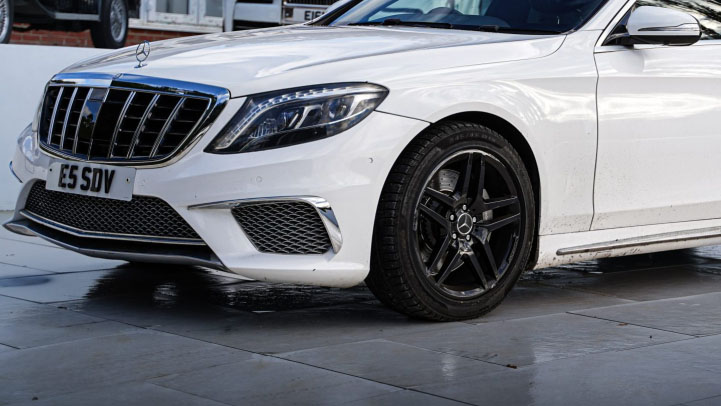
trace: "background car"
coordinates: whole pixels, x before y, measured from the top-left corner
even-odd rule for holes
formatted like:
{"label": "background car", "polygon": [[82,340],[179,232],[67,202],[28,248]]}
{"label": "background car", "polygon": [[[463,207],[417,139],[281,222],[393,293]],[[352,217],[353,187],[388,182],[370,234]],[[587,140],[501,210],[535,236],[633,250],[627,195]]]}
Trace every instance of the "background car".
{"label": "background car", "polygon": [[0,0],[0,43],[8,43],[11,35],[13,23],[24,23],[28,25],[23,29],[44,29],[68,31],[82,31],[90,28],[93,44],[99,48],[119,48],[124,46],[128,31],[128,0]]}

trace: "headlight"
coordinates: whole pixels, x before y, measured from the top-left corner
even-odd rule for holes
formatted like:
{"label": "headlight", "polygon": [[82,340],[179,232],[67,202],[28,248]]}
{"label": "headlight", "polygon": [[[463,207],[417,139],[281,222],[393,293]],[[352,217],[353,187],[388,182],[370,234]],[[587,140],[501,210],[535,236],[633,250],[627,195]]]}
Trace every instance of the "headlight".
{"label": "headlight", "polygon": [[237,153],[264,150],[299,144],[329,137],[351,128],[370,114],[383,100],[388,92],[386,88],[377,85],[362,83],[343,83],[293,89],[251,96],[205,151],[213,153]]}

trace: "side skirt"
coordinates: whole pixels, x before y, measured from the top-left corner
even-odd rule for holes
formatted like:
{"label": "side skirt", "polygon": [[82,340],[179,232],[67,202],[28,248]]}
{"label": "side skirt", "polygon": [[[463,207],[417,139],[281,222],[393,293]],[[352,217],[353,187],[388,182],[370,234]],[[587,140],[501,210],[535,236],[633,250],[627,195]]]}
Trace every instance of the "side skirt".
{"label": "side skirt", "polygon": [[535,269],[594,259],[657,252],[721,244],[721,219],[621,228],[574,233],[539,236],[539,259]]}

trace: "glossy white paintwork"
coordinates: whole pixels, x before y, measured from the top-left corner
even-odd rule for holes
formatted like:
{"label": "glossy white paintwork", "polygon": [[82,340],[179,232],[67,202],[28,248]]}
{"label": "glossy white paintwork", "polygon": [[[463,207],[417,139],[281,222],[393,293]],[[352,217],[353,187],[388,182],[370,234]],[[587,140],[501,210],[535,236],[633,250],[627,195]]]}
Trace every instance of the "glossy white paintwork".
{"label": "glossy white paintwork", "polygon": [[[635,48],[602,45],[603,39],[630,4],[624,0],[611,0],[585,27],[568,35],[534,36],[404,27],[293,27],[219,34],[165,41],[154,44],[147,66],[137,70],[133,47],[77,64],[66,71],[138,74],[211,84],[229,89],[233,98],[207,134],[185,157],[167,167],[137,170],[135,193],[157,196],[167,201],[192,225],[230,270],[255,279],[347,287],[361,281],[368,272],[373,221],[381,188],[395,160],[412,139],[431,124],[462,112],[502,118],[517,130],[533,155],[540,180],[538,267],[603,256],[646,252],[721,242],[711,239],[562,256],[557,251],[575,246],[721,226],[721,192],[713,175],[721,171],[721,160],[715,159],[721,144],[716,117],[721,117],[720,45],[703,41],[691,47],[640,46]],[[201,152],[244,102],[244,97],[253,93],[317,84],[348,81],[377,83],[390,89],[388,97],[373,114],[351,130],[324,140],[268,151],[219,156]],[[336,254],[309,256],[260,254],[255,250],[227,210],[188,210],[191,205],[228,200],[312,194],[330,201],[343,234],[343,248]],[[21,180],[44,179],[49,159],[45,154],[25,154],[18,148],[13,165]],[[22,193],[17,208],[25,201]]]}

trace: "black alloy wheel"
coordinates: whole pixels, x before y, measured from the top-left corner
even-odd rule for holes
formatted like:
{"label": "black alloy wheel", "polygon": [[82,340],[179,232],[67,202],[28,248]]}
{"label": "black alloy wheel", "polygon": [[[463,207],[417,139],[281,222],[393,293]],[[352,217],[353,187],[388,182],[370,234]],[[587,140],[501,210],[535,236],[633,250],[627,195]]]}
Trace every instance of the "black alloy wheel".
{"label": "black alloy wheel", "polygon": [[412,316],[435,320],[457,320],[477,317],[491,310],[501,302],[525,268],[531,251],[535,226],[535,208],[533,190],[528,173],[519,155],[501,135],[484,126],[469,123],[449,122],[434,127],[422,134],[406,149],[397,162],[384,188],[377,214],[374,235],[372,270],[366,282],[379,299],[397,310]]}

